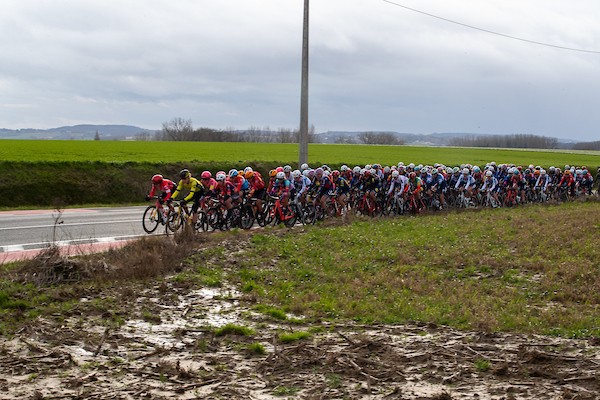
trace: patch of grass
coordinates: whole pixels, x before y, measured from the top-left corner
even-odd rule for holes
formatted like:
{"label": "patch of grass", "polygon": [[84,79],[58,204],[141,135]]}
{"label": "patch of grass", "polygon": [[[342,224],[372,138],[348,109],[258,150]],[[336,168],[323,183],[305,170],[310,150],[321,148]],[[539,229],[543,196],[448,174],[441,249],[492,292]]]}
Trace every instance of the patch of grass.
{"label": "patch of grass", "polygon": [[266,350],[264,346],[260,343],[256,342],[248,345],[246,347],[247,352],[253,355],[262,355],[266,354]]}
{"label": "patch of grass", "polygon": [[273,390],[272,394],[276,396],[292,396],[296,395],[299,391],[299,389],[295,387],[285,386],[278,386]]}
{"label": "patch of grass", "polygon": [[480,372],[486,372],[490,369],[491,365],[490,361],[483,359],[477,359],[474,364],[475,365],[475,369]]}
{"label": "patch of grass", "polygon": [[242,287],[261,287],[263,292],[252,290],[253,300],[295,314],[304,315],[309,320],[340,318],[365,323],[384,323],[429,322],[464,329],[554,334],[569,337],[600,336],[600,315],[597,310],[600,303],[600,248],[597,244],[600,209],[599,202],[575,202],[561,205],[531,206],[504,209],[432,214],[416,218],[360,219],[344,226],[308,227],[292,232],[279,231],[260,234],[251,240],[244,254],[243,268],[228,272],[228,277]]}
{"label": "patch of grass", "polygon": [[254,311],[255,310],[261,313],[269,316],[277,320],[279,320],[284,321],[288,319],[287,314],[282,310],[276,307],[269,306],[263,305],[258,305],[254,307]]}
{"label": "patch of grass", "polygon": [[289,343],[301,340],[307,339],[311,337],[311,333],[310,333],[306,331],[296,331],[298,332],[288,333],[283,333],[279,335],[279,340],[284,343]]}
{"label": "patch of grass", "polygon": [[234,324],[228,324],[215,330],[215,336],[219,337],[220,336],[230,335],[247,336],[251,336],[255,334],[254,330],[248,327],[243,326]]}

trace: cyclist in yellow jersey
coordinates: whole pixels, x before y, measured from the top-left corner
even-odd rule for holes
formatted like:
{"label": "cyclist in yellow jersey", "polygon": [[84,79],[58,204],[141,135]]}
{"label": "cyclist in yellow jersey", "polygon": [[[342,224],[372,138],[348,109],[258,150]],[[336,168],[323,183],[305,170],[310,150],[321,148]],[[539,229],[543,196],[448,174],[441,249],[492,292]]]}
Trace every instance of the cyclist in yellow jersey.
{"label": "cyclist in yellow jersey", "polygon": [[181,170],[179,175],[181,179],[177,186],[175,191],[172,196],[173,199],[177,199],[180,194],[185,191],[189,193],[181,200],[182,205],[185,205],[186,202],[194,201],[194,204],[192,208],[192,221],[194,225],[197,221],[197,204],[199,203],[199,199],[202,195],[204,191],[204,188],[200,181],[193,177],[191,175],[190,171],[186,169]]}

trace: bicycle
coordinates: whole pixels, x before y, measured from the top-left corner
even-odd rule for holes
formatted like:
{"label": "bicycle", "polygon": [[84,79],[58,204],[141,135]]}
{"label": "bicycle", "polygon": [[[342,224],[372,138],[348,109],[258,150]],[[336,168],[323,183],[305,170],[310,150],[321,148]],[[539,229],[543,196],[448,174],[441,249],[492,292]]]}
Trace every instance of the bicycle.
{"label": "bicycle", "polygon": [[297,216],[294,211],[293,207],[285,207],[282,205],[280,197],[276,196],[268,196],[274,201],[268,211],[269,218],[268,219],[276,224],[283,222],[286,227],[292,227],[296,224]]}
{"label": "bicycle", "polygon": [[152,198],[156,200],[155,204],[148,206],[145,210],[143,214],[142,221],[142,225],[145,232],[149,234],[153,233],[157,229],[160,224],[166,225],[168,220],[168,214],[163,206],[159,202],[159,197],[155,196]]}
{"label": "bicycle", "polygon": [[401,191],[397,190],[392,194],[388,197],[383,212],[386,215],[401,215],[405,213],[406,207],[406,202]]}

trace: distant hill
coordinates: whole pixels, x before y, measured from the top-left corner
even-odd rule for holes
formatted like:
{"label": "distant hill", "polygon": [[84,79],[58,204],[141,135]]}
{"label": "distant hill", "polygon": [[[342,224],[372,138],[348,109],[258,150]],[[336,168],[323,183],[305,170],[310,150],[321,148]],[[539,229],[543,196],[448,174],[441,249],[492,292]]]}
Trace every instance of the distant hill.
{"label": "distant hill", "polygon": [[33,129],[29,128],[16,130],[4,129],[0,129],[0,139],[30,139],[79,140],[93,140],[97,132],[101,140],[122,140],[134,138],[137,135],[145,133],[153,135],[155,131],[135,126],[125,125],[96,125],[87,124],[83,125],[66,126],[47,129]]}

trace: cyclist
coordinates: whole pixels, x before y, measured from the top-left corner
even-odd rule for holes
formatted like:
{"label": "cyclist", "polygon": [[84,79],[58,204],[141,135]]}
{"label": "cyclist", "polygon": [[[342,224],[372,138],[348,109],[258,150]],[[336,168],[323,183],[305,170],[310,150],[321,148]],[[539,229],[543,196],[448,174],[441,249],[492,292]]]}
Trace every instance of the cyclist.
{"label": "cyclist", "polygon": [[280,171],[276,173],[275,180],[273,187],[270,193],[272,196],[276,196],[280,198],[280,203],[281,201],[282,206],[287,207],[288,205],[288,200],[290,193],[291,185],[290,180],[286,179],[284,171]]}
{"label": "cyclist", "polygon": [[570,196],[574,196],[574,191],[575,181],[572,174],[571,173],[570,169],[566,169],[563,175],[558,184],[558,187],[569,192]]}
{"label": "cyclist", "polygon": [[443,167],[433,168],[431,175],[432,174],[433,183],[430,187],[430,191],[432,195],[438,194],[440,203],[439,208],[440,210],[446,206],[444,193],[446,189],[446,181],[444,177],[440,172],[440,170],[443,171]]}
{"label": "cyclist", "polygon": [[305,175],[298,170],[294,170],[292,173],[293,184],[294,188],[294,193],[295,199],[303,205],[305,205],[306,201],[306,196],[305,196],[309,189],[311,184],[310,180],[307,176],[308,174]]}
{"label": "cyclist", "polygon": [[337,170],[332,171],[332,178],[335,188],[336,200],[339,205],[339,209],[338,216],[345,212],[347,201],[347,197],[350,190],[350,185],[346,178]]}
{"label": "cyclist", "polygon": [[407,175],[402,175],[396,170],[391,172],[391,177],[390,184],[389,188],[387,192],[387,197],[391,197],[395,195],[395,193],[400,193],[406,201],[406,194],[408,190],[408,183],[409,179],[405,176]]}
{"label": "cyclist", "polygon": [[186,203],[193,201],[194,203],[192,207],[192,220],[195,225],[197,218],[197,211],[200,200],[204,192],[204,188],[199,180],[193,177],[188,169],[182,169],[179,174],[180,180],[175,191],[172,196],[173,199],[177,199],[182,192],[187,191],[188,193],[180,202],[182,207],[185,207]]}
{"label": "cyclist", "polygon": [[233,184],[227,179],[227,176],[224,171],[219,171],[216,175],[217,186],[216,189],[217,193],[221,199],[222,203],[226,210],[230,210],[233,206],[232,201],[232,195],[234,194],[235,188]]}
{"label": "cyclist", "polygon": [[534,186],[534,190],[537,192],[543,193],[546,197],[548,195],[550,183],[551,183],[551,179],[550,177],[544,169],[541,169],[540,172],[539,177],[538,177]]}
{"label": "cyclist", "polygon": [[315,171],[315,178],[313,182],[313,186],[316,192],[317,197],[316,197],[315,201],[318,201],[321,205],[322,209],[325,210],[326,208],[326,204],[330,197],[333,193],[335,189],[335,185],[330,177],[329,171],[326,171],[322,168],[317,168]]}
{"label": "cyclist", "polygon": [[379,178],[376,173],[376,169],[370,168],[372,169],[365,169],[363,177],[363,191],[365,192],[372,202],[372,204],[377,204],[376,198],[381,188],[381,183]]}
{"label": "cyclist", "polygon": [[256,209],[258,213],[262,213],[262,204],[266,197],[266,186],[264,181],[260,173],[251,169],[245,171],[245,177],[249,184],[249,197],[257,198],[256,205]]}
{"label": "cyclist", "polygon": [[454,188],[459,191],[465,191],[465,197],[470,198],[473,192],[474,187],[475,183],[475,179],[470,175],[469,169],[465,167],[462,171],[455,184]]}
{"label": "cyclist", "polygon": [[499,206],[498,194],[499,188],[498,181],[496,177],[494,177],[493,173],[489,168],[485,173],[485,177],[480,191],[484,194],[488,191],[495,200],[494,208]]}
{"label": "cyclist", "polygon": [[231,169],[229,172],[229,180],[234,187],[232,195],[232,205],[236,206],[240,204],[248,191],[249,187],[249,183],[248,183],[243,175],[239,173],[239,171],[235,169]]}
{"label": "cyclist", "polygon": [[173,190],[175,190],[176,185],[172,180],[166,179],[160,174],[156,174],[151,178],[152,186],[149,193],[144,197],[147,201],[154,197],[156,191],[161,192],[157,199],[160,208],[162,212],[162,205],[166,202],[170,210],[173,211],[173,207],[171,204],[171,199]]}
{"label": "cyclist", "polygon": [[408,176],[408,192],[415,197],[415,203],[416,201],[418,211],[423,210],[423,204],[421,198],[421,193],[423,190],[421,179],[418,177],[416,172],[410,172]]}

